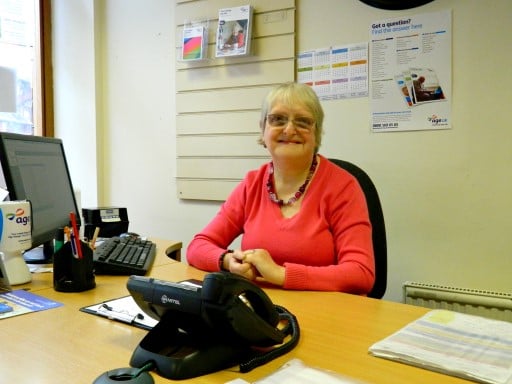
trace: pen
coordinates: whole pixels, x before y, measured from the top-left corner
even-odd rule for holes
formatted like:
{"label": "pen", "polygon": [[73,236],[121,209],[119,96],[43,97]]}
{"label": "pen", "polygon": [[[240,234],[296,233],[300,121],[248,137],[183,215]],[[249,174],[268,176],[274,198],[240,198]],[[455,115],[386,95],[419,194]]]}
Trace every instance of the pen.
{"label": "pen", "polygon": [[72,253],[75,258],[77,258],[78,255],[77,254],[76,242],[74,233],[72,232],[70,236],[70,242]]}
{"label": "pen", "polygon": [[78,255],[78,258],[81,259],[82,257],[82,251],[81,246],[79,233],[77,225],[76,216],[74,212],[70,212],[70,218],[73,231],[74,238],[76,250]]}
{"label": "pen", "polygon": [[141,313],[131,314],[126,311],[117,311],[111,306],[105,303],[103,303],[96,311],[96,313],[105,315],[106,317],[131,324],[132,324],[137,320],[144,320],[144,315]]}

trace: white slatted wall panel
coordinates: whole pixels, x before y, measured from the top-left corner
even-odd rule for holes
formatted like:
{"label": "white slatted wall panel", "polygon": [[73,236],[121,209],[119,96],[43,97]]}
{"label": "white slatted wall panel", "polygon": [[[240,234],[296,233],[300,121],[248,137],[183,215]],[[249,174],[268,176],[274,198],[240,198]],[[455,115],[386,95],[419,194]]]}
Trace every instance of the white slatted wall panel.
{"label": "white slatted wall panel", "polygon": [[[208,59],[197,62],[177,62],[176,68],[177,189],[178,197],[183,199],[224,200],[248,170],[258,167],[269,158],[265,149],[257,144],[259,133],[259,113],[263,96],[276,84],[294,80],[295,72],[295,0],[256,0],[252,1],[228,0],[177,0],[176,5],[176,27],[177,45],[181,44],[182,28],[186,22],[209,20],[209,36]],[[251,48],[252,56],[215,59],[215,46],[218,11],[221,8],[251,4],[254,10]],[[176,46],[176,58],[181,57],[181,46]]]}

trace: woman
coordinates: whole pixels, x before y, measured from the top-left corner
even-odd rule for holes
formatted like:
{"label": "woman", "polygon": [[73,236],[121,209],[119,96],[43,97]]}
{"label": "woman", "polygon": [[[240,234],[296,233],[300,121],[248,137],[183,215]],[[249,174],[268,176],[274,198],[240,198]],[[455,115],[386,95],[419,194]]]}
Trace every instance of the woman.
{"label": "woman", "polygon": [[[187,250],[187,260],[192,266],[209,271],[227,270],[252,280],[262,280],[285,289],[335,291],[366,295],[373,287],[375,275],[370,223],[365,198],[356,179],[318,153],[322,137],[323,111],[315,92],[305,84],[288,83],[277,87],[268,94],[263,104],[260,123],[261,135],[259,142],[269,151],[272,160],[257,170],[250,171],[222,205],[217,215],[190,243]],[[226,248],[241,234],[241,249],[230,250]]]}

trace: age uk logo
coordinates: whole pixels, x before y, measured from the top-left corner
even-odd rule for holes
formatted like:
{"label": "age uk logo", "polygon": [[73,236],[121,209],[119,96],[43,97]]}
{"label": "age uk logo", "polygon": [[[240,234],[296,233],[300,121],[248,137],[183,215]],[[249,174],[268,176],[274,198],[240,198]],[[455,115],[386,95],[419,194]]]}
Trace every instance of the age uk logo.
{"label": "age uk logo", "polygon": [[11,221],[15,221],[16,223],[26,225],[29,223],[30,219],[29,217],[25,216],[25,212],[23,208],[18,208],[15,213],[10,213],[6,214],[6,218]]}

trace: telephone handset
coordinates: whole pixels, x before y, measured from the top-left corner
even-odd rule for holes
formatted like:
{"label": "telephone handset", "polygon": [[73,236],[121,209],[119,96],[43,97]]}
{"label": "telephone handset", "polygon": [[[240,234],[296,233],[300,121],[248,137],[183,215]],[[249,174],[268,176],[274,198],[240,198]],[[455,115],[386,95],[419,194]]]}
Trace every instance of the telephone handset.
{"label": "telephone handset", "polygon": [[[155,362],[158,372],[169,379],[183,379],[197,376],[240,364],[241,371],[246,372],[290,350],[297,344],[300,332],[296,318],[284,308],[274,304],[262,289],[252,282],[240,276],[227,272],[208,273],[200,284],[191,284],[187,282],[175,283],[139,276],[130,276],[127,286],[132,296],[141,309],[159,322],[141,342],[133,354],[130,364],[135,367],[141,367],[149,361]],[[270,347],[278,345],[265,353],[256,353],[253,347]],[[279,328],[281,320],[285,320],[285,327]],[[287,336],[291,336],[290,340],[283,342]]]}
{"label": "telephone handset", "polygon": [[270,346],[282,343],[286,335],[277,328],[280,318],[274,305],[262,289],[243,277],[229,273],[211,273],[205,276],[202,287],[203,311],[205,319],[211,327],[225,332],[227,336],[237,337],[254,346]]}

